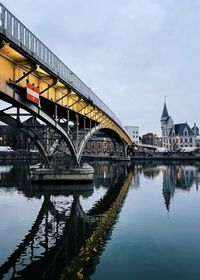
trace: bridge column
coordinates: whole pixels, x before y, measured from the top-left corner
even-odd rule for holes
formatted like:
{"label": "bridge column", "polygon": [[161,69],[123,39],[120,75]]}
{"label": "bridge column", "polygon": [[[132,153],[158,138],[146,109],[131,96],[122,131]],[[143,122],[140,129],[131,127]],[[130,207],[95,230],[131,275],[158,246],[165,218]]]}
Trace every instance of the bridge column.
{"label": "bridge column", "polygon": [[67,117],[66,121],[67,119],[67,131],[69,134],[69,110],[67,110],[67,114],[66,119]]}
{"label": "bridge column", "polygon": [[84,139],[86,135],[86,117],[84,116],[83,125],[84,135]]}
{"label": "bridge column", "polygon": [[21,108],[17,107],[17,120],[20,121],[20,109]]}
{"label": "bridge column", "polygon": [[58,109],[57,111],[58,108],[56,104],[54,110],[54,117],[56,122],[58,119],[57,113]]}
{"label": "bridge column", "polygon": [[89,122],[89,127],[90,133],[91,135],[92,122],[91,118]]}
{"label": "bridge column", "polygon": [[79,115],[77,114],[75,114],[75,119],[76,117],[75,122],[75,140],[78,141],[79,126]]}

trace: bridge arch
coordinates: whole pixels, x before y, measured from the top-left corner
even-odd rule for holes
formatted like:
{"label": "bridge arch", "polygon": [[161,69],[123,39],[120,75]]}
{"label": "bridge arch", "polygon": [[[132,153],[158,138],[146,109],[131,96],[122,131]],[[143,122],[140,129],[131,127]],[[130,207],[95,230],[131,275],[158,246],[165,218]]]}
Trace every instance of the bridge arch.
{"label": "bridge arch", "polygon": [[[13,96],[12,97],[5,94],[1,92],[1,99],[11,104],[15,107],[21,108],[30,113],[31,115],[36,117],[46,124],[48,126],[55,130],[62,138],[66,143],[68,147],[71,154],[73,160],[75,164],[78,164],[77,154],[75,148],[71,139],[69,135],[62,127],[59,123],[40,108],[29,102],[25,99],[20,96],[17,92],[13,92]],[[0,119],[1,117],[2,119],[4,115],[4,119],[6,122],[5,114],[7,117],[7,122],[9,119],[10,125],[13,125],[16,120],[3,112],[1,109],[0,113]],[[45,159],[49,158],[47,150],[46,153],[39,143],[36,144],[41,146],[40,147],[40,151],[42,151],[42,155],[46,158]],[[23,131],[28,134],[31,139],[34,139],[33,135],[25,129],[20,129]],[[23,127],[21,122],[17,122],[19,123],[15,123],[15,125],[21,126],[21,128]],[[12,118],[12,122],[11,123],[11,118]]]}
{"label": "bridge arch", "polygon": [[116,143],[123,147],[123,151],[125,155],[126,153],[127,146],[124,141],[117,132],[116,132],[110,128],[104,127],[103,125],[99,124],[91,129],[85,136],[85,137],[81,142],[79,146],[78,157],[78,162],[80,163],[83,152],[86,145],[88,141],[91,137],[92,136],[97,132],[101,131],[108,135],[111,139],[112,140],[116,150],[117,149],[116,144]]}

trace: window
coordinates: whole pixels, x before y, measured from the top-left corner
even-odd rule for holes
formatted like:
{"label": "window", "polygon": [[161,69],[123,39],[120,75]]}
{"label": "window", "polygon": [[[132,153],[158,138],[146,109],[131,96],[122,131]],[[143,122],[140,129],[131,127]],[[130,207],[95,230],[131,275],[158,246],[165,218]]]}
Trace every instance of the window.
{"label": "window", "polygon": [[104,142],[104,146],[106,149],[107,145],[107,142]]}
{"label": "window", "polygon": [[101,147],[101,143],[99,141],[98,146],[100,149]]}
{"label": "window", "polygon": [[190,143],[194,142],[192,140],[194,139],[190,138]]}
{"label": "window", "polygon": [[183,143],[183,139],[181,137],[180,139],[180,143]]}
{"label": "window", "polygon": [[188,136],[188,132],[189,131],[185,130],[184,135],[187,136]]}
{"label": "window", "polygon": [[94,149],[94,143],[92,141],[91,146],[91,148]]}
{"label": "window", "polygon": [[186,143],[188,143],[188,139],[186,137],[185,142]]}

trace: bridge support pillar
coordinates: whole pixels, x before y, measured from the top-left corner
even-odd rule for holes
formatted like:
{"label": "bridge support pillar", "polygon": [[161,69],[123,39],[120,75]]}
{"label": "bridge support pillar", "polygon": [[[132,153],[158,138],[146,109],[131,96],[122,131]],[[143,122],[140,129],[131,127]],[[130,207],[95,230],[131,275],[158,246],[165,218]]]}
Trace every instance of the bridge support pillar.
{"label": "bridge support pillar", "polygon": [[85,139],[86,133],[86,117],[84,115],[84,118],[83,122],[85,123],[83,123],[84,137]]}
{"label": "bridge support pillar", "polygon": [[75,114],[76,119],[75,122],[75,136],[76,142],[78,140],[79,128],[79,115],[77,114]]}
{"label": "bridge support pillar", "polygon": [[69,182],[81,183],[93,181],[93,177],[94,171],[93,167],[86,163],[83,164],[83,165],[79,167],[63,168],[34,168],[34,166],[31,170],[31,181],[34,183],[58,183]]}
{"label": "bridge support pillar", "polygon": [[66,115],[67,119],[67,131],[69,134],[69,110],[67,110],[67,117]]}

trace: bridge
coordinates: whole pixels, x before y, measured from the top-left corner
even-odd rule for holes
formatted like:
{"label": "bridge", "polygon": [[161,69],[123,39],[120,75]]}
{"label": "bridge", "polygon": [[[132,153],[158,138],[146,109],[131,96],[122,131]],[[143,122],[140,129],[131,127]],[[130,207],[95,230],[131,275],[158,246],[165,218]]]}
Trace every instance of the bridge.
{"label": "bridge", "polygon": [[[53,156],[63,147],[71,156],[75,165],[80,165],[81,157],[87,141],[94,133],[100,130],[110,136],[116,149],[121,154],[126,155],[127,147],[132,145],[132,140],[126,129],[120,121],[115,115],[91,89],[87,86],[44,44],[22,23],[4,6],[0,3],[0,98],[4,106],[0,111],[0,120],[9,125],[19,129],[28,135],[39,149],[45,160],[46,166],[50,166]],[[46,125],[46,129],[42,133],[35,125],[31,128],[24,125],[22,119],[26,118],[32,116],[39,121]]]}

